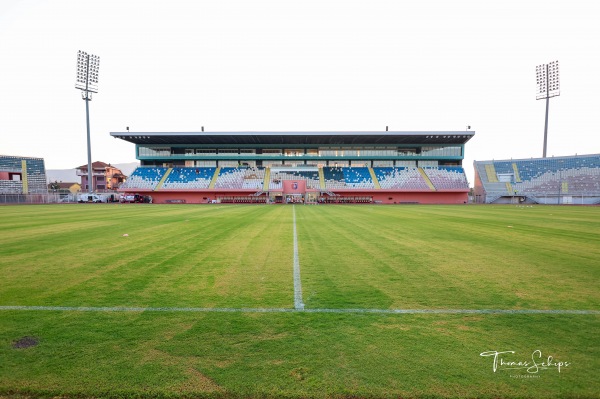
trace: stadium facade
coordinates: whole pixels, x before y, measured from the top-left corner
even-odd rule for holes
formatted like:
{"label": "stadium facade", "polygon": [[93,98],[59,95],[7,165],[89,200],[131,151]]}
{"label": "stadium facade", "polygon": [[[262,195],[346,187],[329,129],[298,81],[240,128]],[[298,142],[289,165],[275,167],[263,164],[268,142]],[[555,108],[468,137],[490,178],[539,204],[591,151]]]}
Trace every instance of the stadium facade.
{"label": "stadium facade", "polygon": [[448,204],[467,203],[469,186],[462,165],[466,143],[475,135],[474,131],[437,131],[429,132],[365,131],[358,132],[111,132],[111,136],[135,144],[136,157],[141,163],[119,190],[153,196],[154,203],[195,203],[218,202],[255,203],[306,202],[329,203],[440,203]]}
{"label": "stadium facade", "polygon": [[43,158],[0,155],[0,194],[48,194],[45,165]]}
{"label": "stadium facade", "polygon": [[590,205],[600,203],[600,154],[544,158],[479,161],[474,161],[475,177],[474,188],[475,202],[482,203],[509,203],[570,204]]}

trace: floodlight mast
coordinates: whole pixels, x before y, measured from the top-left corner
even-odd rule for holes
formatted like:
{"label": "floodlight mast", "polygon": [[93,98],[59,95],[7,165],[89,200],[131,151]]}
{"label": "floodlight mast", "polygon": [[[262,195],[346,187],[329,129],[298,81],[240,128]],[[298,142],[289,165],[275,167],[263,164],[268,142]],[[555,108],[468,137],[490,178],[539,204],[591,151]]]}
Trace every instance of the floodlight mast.
{"label": "floodlight mast", "polygon": [[89,102],[92,98],[92,93],[98,93],[98,81],[99,57],[79,50],[78,55],[77,76],[75,88],[82,91],[82,98],[86,103],[87,144],[88,172],[88,192],[93,193],[93,179],[91,155],[90,120],[89,122]]}
{"label": "floodlight mast", "polygon": [[536,77],[538,89],[536,96],[536,100],[542,99],[546,99],[545,127],[544,130],[543,158],[546,158],[547,148],[548,115],[549,113],[549,101],[550,97],[559,96],[560,94],[559,71],[559,66],[558,61],[553,61],[548,64],[544,64],[536,66]]}

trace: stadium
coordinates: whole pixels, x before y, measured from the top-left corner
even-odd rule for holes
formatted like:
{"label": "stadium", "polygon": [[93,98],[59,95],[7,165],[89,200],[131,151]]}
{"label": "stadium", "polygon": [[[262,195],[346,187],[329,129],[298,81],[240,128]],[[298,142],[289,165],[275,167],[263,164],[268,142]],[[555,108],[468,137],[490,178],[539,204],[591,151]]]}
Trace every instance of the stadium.
{"label": "stadium", "polygon": [[47,202],[48,189],[44,159],[40,158],[3,155],[0,155],[0,203],[42,203]]}
{"label": "stadium", "polygon": [[462,165],[466,143],[475,135],[474,131],[452,132],[383,132],[369,131],[365,132],[205,132],[198,133],[114,132],[110,136],[136,144],[136,157],[141,163],[120,190],[151,194],[155,203],[296,203],[300,202],[313,203],[442,204],[463,204],[468,202],[469,185]]}
{"label": "stadium", "polygon": [[526,204],[553,204],[560,205],[567,204],[590,205],[600,203],[600,154],[530,159],[498,160],[474,162],[475,172],[475,178],[474,199],[476,203],[488,203],[505,204],[509,203]]}
{"label": "stadium", "polygon": [[[475,133],[468,132],[286,132],[110,133],[113,137],[134,144],[139,165],[120,191],[154,198],[153,204],[55,204],[0,207],[0,290],[0,397],[123,398],[449,398],[597,397],[598,383],[591,370],[600,367],[600,348],[596,334],[600,324],[599,206],[553,206],[557,204],[593,204],[598,198],[599,155],[538,159],[476,162],[475,201],[486,206],[468,206],[469,185],[463,167],[465,146]],[[42,158],[1,157],[0,176],[3,197],[35,197],[45,172]],[[534,361],[536,368],[506,366]]]}
{"label": "stadium", "polygon": [[[468,2],[319,1],[307,2],[185,1],[165,2],[4,2],[0,8],[1,55],[0,179],[0,399],[600,399],[600,136],[593,134],[600,85],[595,48],[600,29],[596,2]],[[560,94],[558,61],[535,63],[559,55],[568,95],[549,101]],[[75,71],[75,92],[68,76]]]}

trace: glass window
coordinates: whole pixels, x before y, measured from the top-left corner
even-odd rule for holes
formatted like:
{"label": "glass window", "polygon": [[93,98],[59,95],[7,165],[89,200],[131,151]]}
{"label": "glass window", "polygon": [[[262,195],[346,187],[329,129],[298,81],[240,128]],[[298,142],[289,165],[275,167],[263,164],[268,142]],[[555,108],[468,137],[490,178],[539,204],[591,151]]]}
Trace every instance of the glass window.
{"label": "glass window", "polygon": [[462,155],[461,151],[461,147],[449,146],[422,146],[421,156],[460,156]]}
{"label": "glass window", "polygon": [[171,149],[167,147],[139,147],[138,150],[138,155],[144,157],[169,157],[171,154]]}
{"label": "glass window", "polygon": [[195,166],[204,167],[216,167],[217,165],[215,160],[208,160],[204,161],[200,160],[196,160],[198,161],[195,161]]}
{"label": "glass window", "polygon": [[337,148],[319,148],[319,156],[332,156],[334,157],[341,156],[341,149]]}
{"label": "glass window", "polygon": [[342,154],[340,155],[345,156],[358,156],[359,154],[359,150],[349,149],[343,149]]}
{"label": "glass window", "polygon": [[196,149],[196,154],[199,155],[216,155],[216,149]]}
{"label": "glass window", "polygon": [[280,149],[263,149],[262,152],[263,155],[270,156],[281,156],[282,154],[282,150]]}
{"label": "glass window", "polygon": [[395,147],[366,147],[357,150],[357,155],[364,156],[397,156],[397,151]]}
{"label": "glass window", "polygon": [[416,153],[416,149],[414,148],[399,148],[397,152],[398,155],[403,156],[414,156]]}

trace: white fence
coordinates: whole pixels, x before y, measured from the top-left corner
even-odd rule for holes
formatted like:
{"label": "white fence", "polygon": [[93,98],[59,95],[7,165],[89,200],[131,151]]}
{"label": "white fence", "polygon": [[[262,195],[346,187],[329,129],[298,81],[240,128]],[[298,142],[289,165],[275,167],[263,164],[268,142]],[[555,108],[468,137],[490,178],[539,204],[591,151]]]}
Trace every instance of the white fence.
{"label": "white fence", "polygon": [[42,204],[57,203],[61,202],[61,196],[57,193],[50,193],[46,194],[0,194],[0,204]]}

